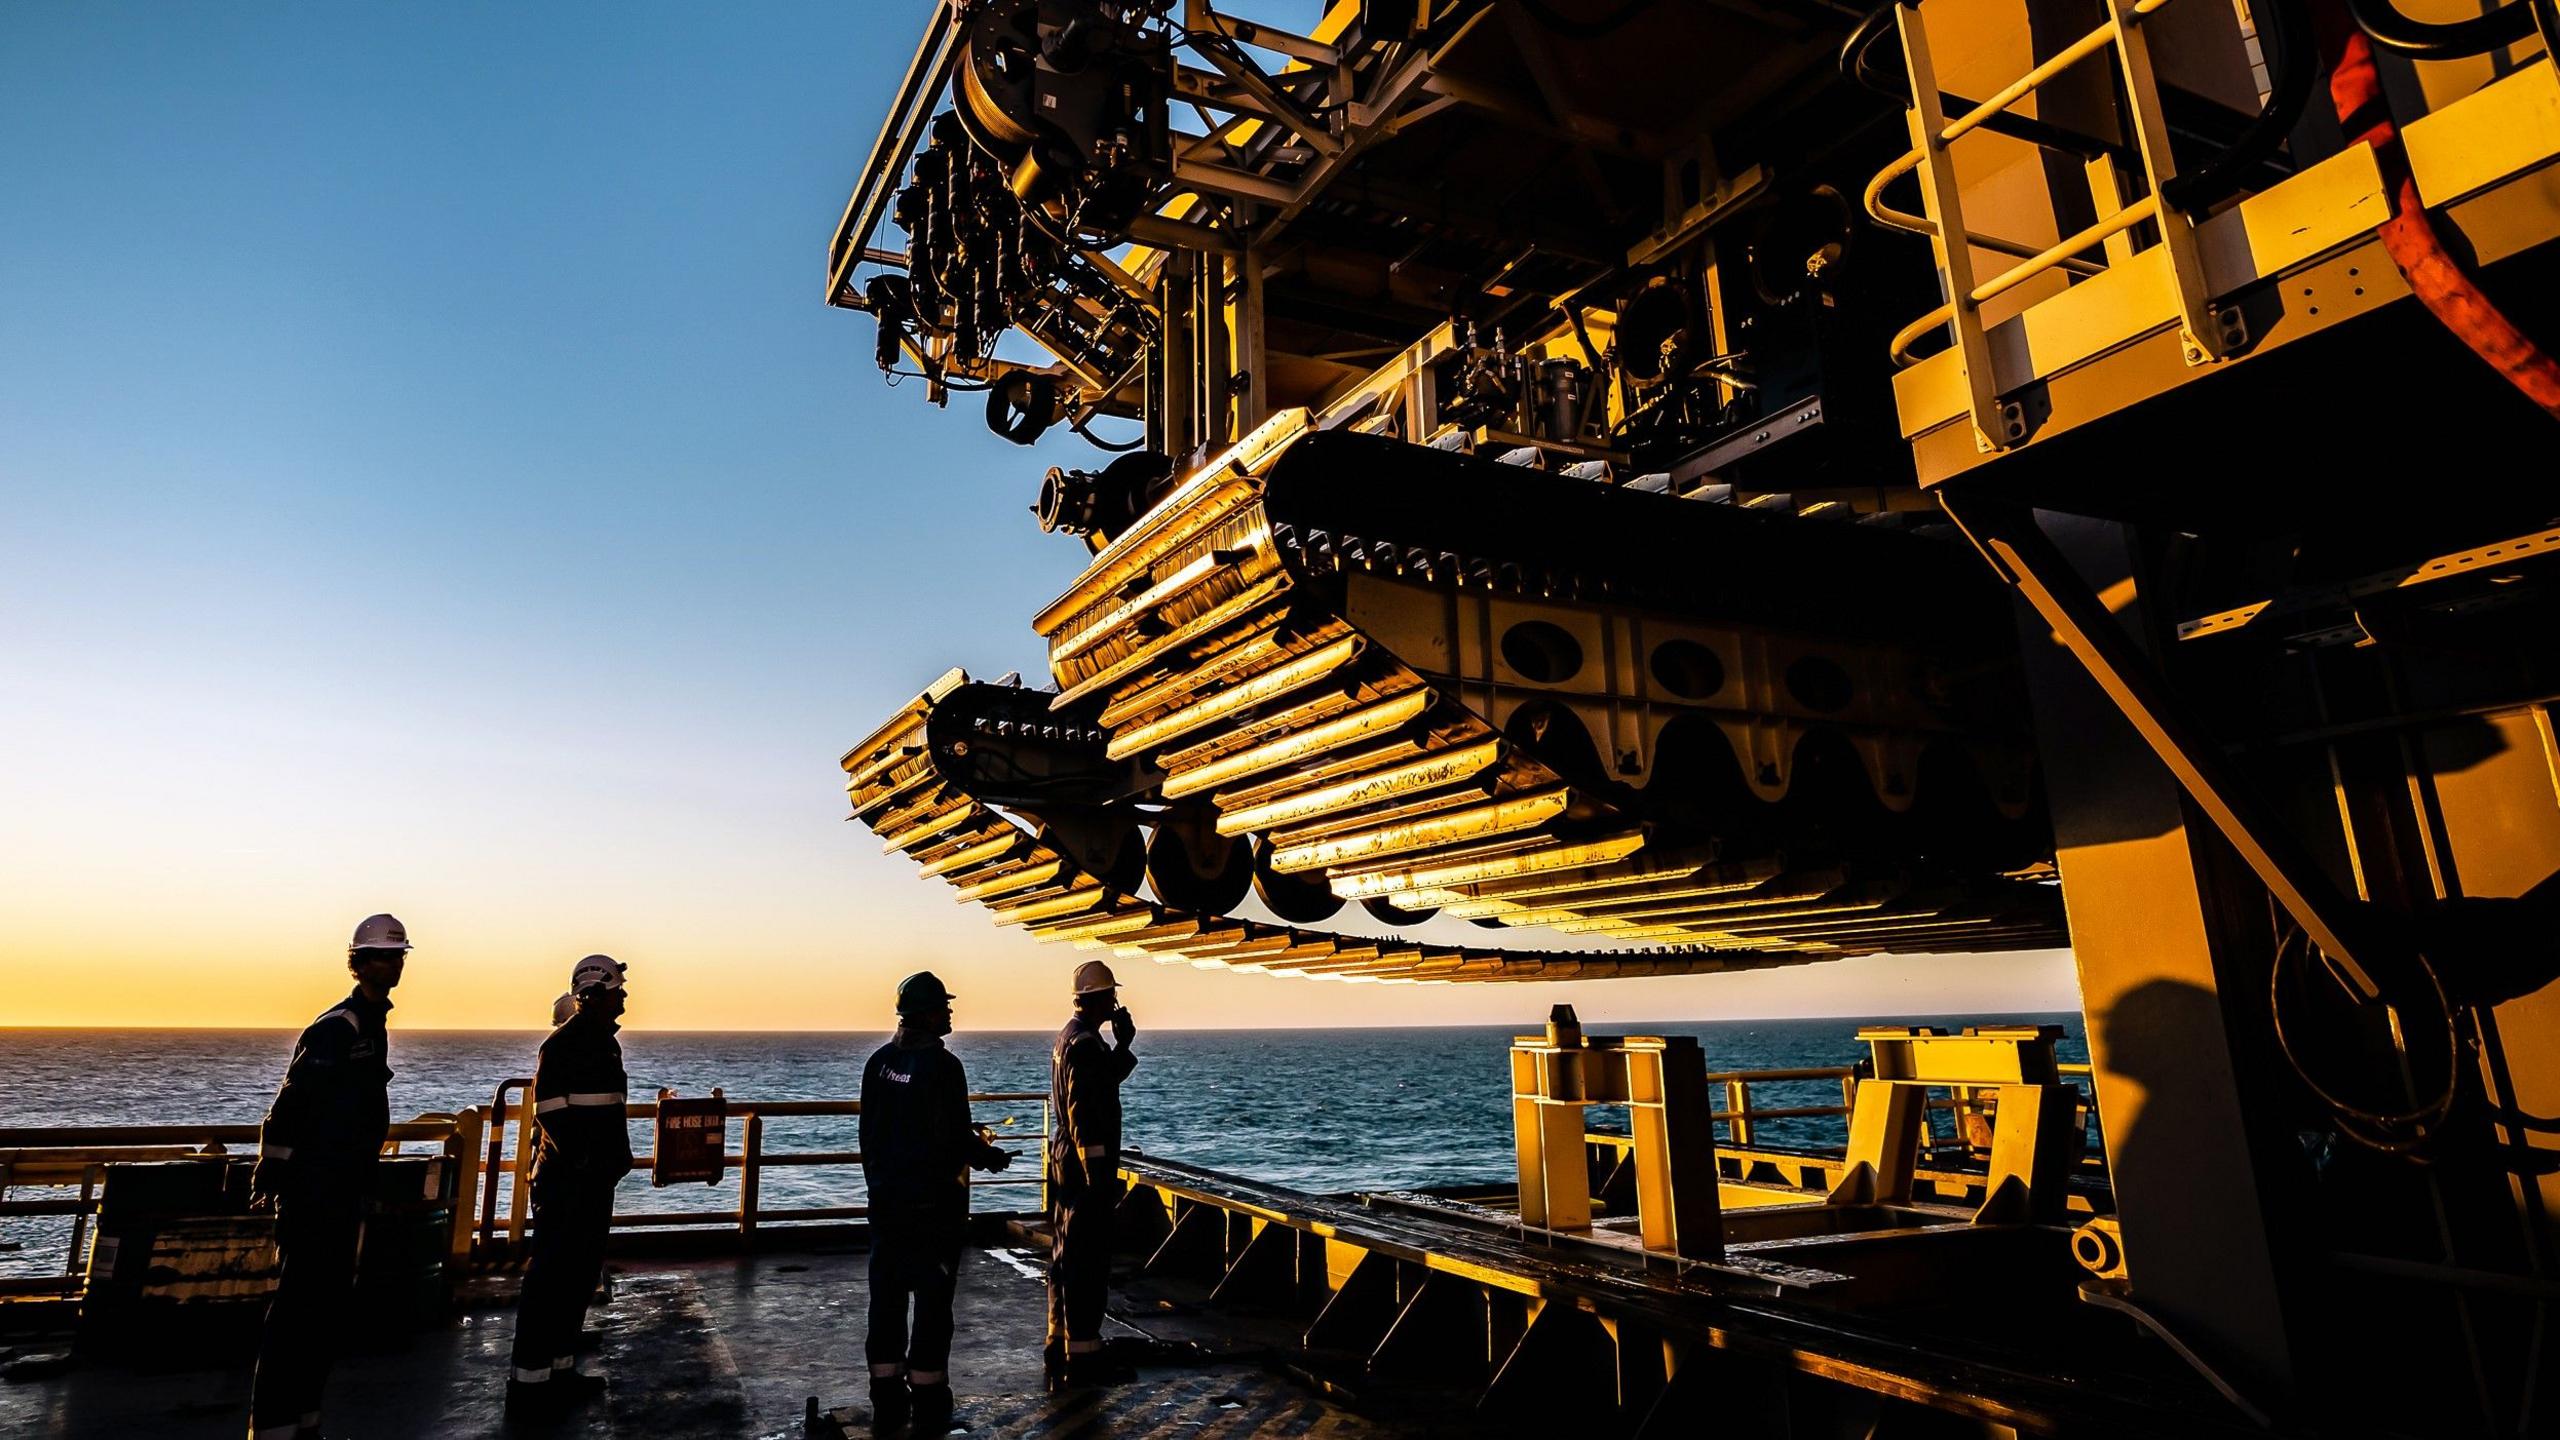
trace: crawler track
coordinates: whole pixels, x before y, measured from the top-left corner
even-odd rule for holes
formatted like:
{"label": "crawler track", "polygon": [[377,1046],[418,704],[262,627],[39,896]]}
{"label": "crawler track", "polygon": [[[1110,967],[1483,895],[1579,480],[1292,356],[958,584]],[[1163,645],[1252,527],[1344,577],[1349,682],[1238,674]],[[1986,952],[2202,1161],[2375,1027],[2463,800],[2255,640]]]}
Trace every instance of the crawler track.
{"label": "crawler track", "polygon": [[[2050,850],[2012,681],[2011,622],[1970,556],[1929,538],[1824,526],[1825,569],[1805,566],[1806,523],[1633,494],[1363,436],[1314,432],[1292,411],[1193,474],[1099,552],[1078,584],[1034,621],[1049,642],[1055,693],[975,684],[953,671],[845,759],[857,816],[1005,923],[1086,945],[1250,970],[1381,980],[1536,979],[1729,970],[1882,951],[1972,953],[2065,944],[2057,894],[2034,873]],[[1602,953],[1474,949],[1316,931],[1347,900],[1392,923],[1439,913],[1502,929],[1533,926],[1647,947]],[[1249,888],[1285,925],[1233,917]]]}

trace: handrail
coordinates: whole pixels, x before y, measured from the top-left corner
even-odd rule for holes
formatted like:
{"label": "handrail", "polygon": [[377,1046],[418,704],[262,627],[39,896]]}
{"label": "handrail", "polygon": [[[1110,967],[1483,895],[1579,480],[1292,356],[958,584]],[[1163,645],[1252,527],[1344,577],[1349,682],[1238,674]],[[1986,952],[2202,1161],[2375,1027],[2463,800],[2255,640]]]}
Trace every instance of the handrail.
{"label": "handrail", "polygon": [[[857,1165],[863,1160],[859,1149],[764,1153],[764,1120],[769,1117],[849,1118],[861,1115],[860,1100],[761,1100],[724,1097],[727,1116],[741,1121],[739,1151],[723,1150],[722,1168],[740,1173],[740,1198],[735,1209],[616,1211],[610,1223],[616,1228],[653,1228],[716,1224],[734,1226],[742,1239],[751,1239],[764,1223],[858,1220],[870,1214],[867,1206],[767,1207],[761,1203],[761,1177],[764,1169]],[[482,1198],[477,1218],[475,1250],[488,1257],[520,1251],[531,1208],[528,1198],[531,1107],[508,1099],[532,1082],[519,1077],[502,1082],[493,1096]],[[1045,1207],[1049,1095],[1040,1091],[971,1092],[970,1105],[1039,1103],[1042,1112],[1036,1165],[1024,1175],[969,1179],[970,1187],[1043,1186],[1039,1203]],[[654,1120],[660,1107],[652,1100],[627,1103],[626,1115],[629,1120]],[[634,1173],[654,1169],[654,1154],[634,1154]],[[507,1148],[506,1129],[511,1110],[515,1134],[512,1150]],[[501,1174],[508,1176],[506,1204],[497,1199]]]}
{"label": "handrail", "polygon": [[[1863,196],[1865,211],[1878,224],[1930,237],[1947,300],[1900,329],[1888,344],[1888,357],[1896,367],[1914,363],[1910,350],[1933,329],[1952,324],[1965,362],[1968,404],[1979,445],[1986,451],[2004,450],[2024,439],[2024,427],[2001,401],[1978,308],[2030,280],[2057,270],[2083,277],[2102,273],[2106,265],[2080,258],[2081,253],[2147,223],[2155,224],[2168,257],[2190,364],[2217,360],[2229,348],[2206,290],[2200,256],[2189,217],[2162,198],[2176,176],[2148,46],[2139,23],[2171,0],[2108,0],[2107,18],[1958,116],[1948,117],[1939,108],[1923,13],[1915,0],[1901,0],[1896,8],[1913,95],[1912,146],[1870,179]],[[2007,113],[2057,76],[2103,51],[2113,50],[2122,73],[2126,116],[2143,168],[2143,193],[2072,234],[2041,248],[1975,232],[1964,221],[1961,194],[1946,160],[1953,143]],[[1882,197],[1887,185],[1919,170],[1930,214],[1917,215],[1889,206]],[[1987,280],[1975,282],[1968,250],[1977,248],[2011,256],[2021,262]]]}
{"label": "handrail", "polygon": [[[53,1280],[14,1276],[0,1282],[0,1293],[23,1295],[56,1290],[71,1295],[81,1283],[91,1230],[103,1204],[103,1184],[108,1167],[122,1164],[250,1158],[232,1145],[256,1145],[259,1124],[194,1124],[30,1126],[0,1127],[0,1216],[68,1216],[72,1222],[63,1268]],[[475,1108],[456,1114],[426,1114],[388,1126],[383,1149],[396,1155],[404,1142],[434,1142],[467,1173],[477,1144],[480,1112]],[[9,1189],[35,1187],[65,1189],[77,1186],[76,1198],[10,1200]],[[468,1238],[467,1208],[458,1204],[454,1231],[457,1247]]]}
{"label": "handrail", "polygon": [[[259,1126],[249,1124],[0,1127],[0,1216],[71,1216],[75,1227],[62,1278],[76,1281],[105,1166],[119,1163],[236,1156],[224,1146],[256,1141]],[[453,1259],[494,1258],[516,1251],[530,1207],[524,1203],[525,1130],[531,1107],[517,1099],[531,1080],[513,1076],[496,1087],[489,1106],[394,1123],[386,1143],[438,1142],[457,1164]],[[765,1168],[805,1168],[860,1164],[859,1149],[763,1152],[765,1117],[858,1118],[859,1100],[730,1100],[729,1113],[746,1121],[741,1150],[723,1153],[723,1167],[741,1172],[741,1205],[735,1210],[623,1212],[613,1218],[615,1228],[640,1229],[723,1224],[750,1238],[762,1224],[861,1219],[868,1206],[763,1207],[754,1180]],[[1711,1115],[1726,1126],[1725,1145],[1748,1147],[1756,1121],[1848,1116],[1859,1077],[1854,1066],[1820,1066],[1710,1072],[1706,1079],[1725,1088],[1727,1103]],[[970,1177],[971,1187],[1046,1186],[1047,1133],[1053,1121],[1045,1091],[972,1092],[970,1104],[1039,1104],[1039,1154],[1025,1173]],[[1752,1106],[1751,1085],[1836,1081],[1843,1088],[1840,1105]],[[78,1198],[9,1200],[10,1188],[81,1188]],[[1960,1096],[1929,1100],[1932,1110],[1982,1109],[1982,1100]],[[631,1120],[654,1119],[658,1104],[646,1100],[627,1107]],[[2063,1062],[2057,1068],[2066,1075],[2092,1074],[2087,1063]],[[655,1155],[635,1155],[635,1170],[652,1169]],[[500,1188],[513,1175],[513,1190],[501,1205]],[[506,1132],[511,1118],[517,1132],[512,1150]],[[1034,1142],[1028,1132],[1007,1139]]]}
{"label": "handrail", "polygon": [[[0,1151],[52,1146],[84,1149],[102,1145],[180,1147],[192,1144],[209,1147],[238,1142],[253,1143],[259,1138],[259,1124],[210,1124],[194,1124],[16,1127],[0,1128]],[[455,1129],[455,1116],[423,1116],[390,1125],[387,1140],[446,1140]],[[229,1153],[206,1147],[201,1154]]]}
{"label": "handrail", "polygon": [[[106,1167],[125,1163],[230,1158],[252,1155],[261,1128],[252,1123],[0,1127],[0,1216],[69,1216],[74,1227],[61,1276],[43,1285],[77,1286]],[[436,1142],[456,1165],[452,1259],[494,1258],[519,1249],[529,1212],[527,1127],[533,1108],[522,1099],[532,1080],[512,1076],[495,1087],[488,1106],[394,1123],[386,1134],[387,1150],[408,1142]],[[727,1224],[749,1238],[763,1224],[858,1219],[868,1214],[867,1206],[766,1207],[760,1203],[760,1174],[766,1168],[800,1169],[861,1164],[858,1148],[764,1153],[763,1129],[766,1118],[858,1118],[859,1100],[729,1099],[728,1113],[742,1120],[742,1149],[723,1153],[723,1169],[741,1172],[741,1204],[735,1209],[617,1213],[616,1229]],[[1049,1096],[1042,1091],[994,1091],[969,1094],[970,1105],[1039,1105],[1041,1119],[1036,1134],[1027,1125],[1003,1138],[1016,1147],[1039,1147],[1021,1172],[971,1177],[971,1187],[1043,1187],[1033,1204],[1045,1205]],[[10,1199],[11,1189],[80,1189],[77,1196]],[[660,1107],[653,1100],[627,1106],[629,1120],[654,1120]],[[654,1154],[634,1156],[637,1171],[654,1168]],[[6,1290],[25,1291],[26,1282],[11,1281]]]}
{"label": "handrail", "polygon": [[[1725,1144],[1739,1149],[1753,1144],[1752,1126],[1762,1120],[1833,1118],[1846,1118],[1852,1113],[1860,1071],[1849,1066],[1711,1072],[1705,1077],[1708,1083],[1724,1087],[1724,1106],[1711,1111],[1710,1120],[1725,1125]],[[1764,1107],[1751,1105],[1750,1088],[1753,1084],[1798,1083],[1831,1079],[1841,1084],[1842,1102],[1836,1105]],[[1984,1087],[1948,1086],[1951,1096],[1929,1096],[1924,1103],[1926,1111],[1987,1112],[1990,1107],[1972,1092]],[[2094,1067],[2088,1062],[2057,1062],[2057,1072],[2071,1076],[2094,1076]],[[2094,1107],[2094,1098],[2082,1102]],[[1595,1135],[1592,1139],[1614,1138]]]}

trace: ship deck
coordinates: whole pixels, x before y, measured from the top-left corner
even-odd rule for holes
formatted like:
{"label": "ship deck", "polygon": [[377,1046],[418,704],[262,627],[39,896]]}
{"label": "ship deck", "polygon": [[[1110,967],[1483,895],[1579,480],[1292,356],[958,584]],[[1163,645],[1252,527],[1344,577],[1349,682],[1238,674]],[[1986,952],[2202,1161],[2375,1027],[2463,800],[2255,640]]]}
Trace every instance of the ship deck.
{"label": "ship deck", "polygon": [[[724,1256],[619,1255],[608,1265],[607,1298],[589,1313],[597,1344],[589,1362],[610,1379],[605,1396],[558,1423],[509,1425],[501,1410],[515,1286],[509,1278],[478,1278],[461,1289],[452,1319],[393,1348],[354,1353],[341,1360],[328,1392],[327,1433],[333,1437],[450,1437],[524,1433],[585,1439],[867,1435],[863,1348],[867,1255],[859,1240]],[[977,1438],[1076,1434],[1366,1437],[1425,1433],[1430,1427],[1357,1418],[1311,1389],[1240,1356],[1197,1351],[1176,1364],[1141,1364],[1139,1382],[1109,1389],[1043,1394],[1040,1355],[1045,1306],[1038,1253],[1000,1242],[964,1251],[952,1372],[958,1402],[955,1423]],[[6,1342],[26,1378],[0,1386],[0,1434],[82,1439],[233,1440],[243,1432],[251,1377],[247,1358],[168,1357],[167,1365],[80,1363],[51,1375],[41,1357],[59,1344],[21,1337]],[[1114,1333],[1137,1339],[1137,1332],[1115,1320]],[[813,1398],[821,1423],[807,1426]]]}
{"label": "ship deck", "polygon": [[[1426,1195],[1316,1196],[1156,1158],[1132,1157],[1109,1335],[1139,1366],[1135,1383],[1050,1396],[1041,1387],[1045,1257],[1023,1224],[988,1216],[960,1271],[955,1424],[970,1436],[1434,1436],[1545,1428],[1576,1415],[1600,1433],[1668,1434],[1705,1409],[1753,1434],[1936,1434],[1951,1415],[1996,1434],[2225,1434],[2233,1416],[2187,1374],[2102,1361],[2091,1308],[2017,1310],[2007,1286],[1931,1285],[1937,1304],[1864,1318],[1819,1299],[1866,1288],[1833,1264],[1909,1280],[1915,1264],[1982,1278],[2019,1268],[2059,1239],[2034,1227],[1869,1230],[1806,1250],[1788,1239],[1740,1245],[1711,1265],[1670,1264],[1617,1243],[1554,1243],[1488,1206]],[[376,1437],[520,1434],[656,1437],[865,1435],[866,1248],[860,1226],[767,1231],[746,1253],[703,1254],[703,1236],[624,1236],[590,1323],[607,1393],[561,1423],[509,1426],[501,1408],[515,1284],[507,1269],[475,1271],[458,1287],[451,1314],[395,1347],[349,1354],[330,1385],[329,1434]],[[250,1380],[246,1311],[232,1345],[52,1366],[42,1356],[61,1343],[14,1337],[11,1383],[0,1386],[0,1433],[66,1437],[227,1437],[242,1433]],[[1694,1360],[1646,1375],[1635,1359],[1677,1353]]]}

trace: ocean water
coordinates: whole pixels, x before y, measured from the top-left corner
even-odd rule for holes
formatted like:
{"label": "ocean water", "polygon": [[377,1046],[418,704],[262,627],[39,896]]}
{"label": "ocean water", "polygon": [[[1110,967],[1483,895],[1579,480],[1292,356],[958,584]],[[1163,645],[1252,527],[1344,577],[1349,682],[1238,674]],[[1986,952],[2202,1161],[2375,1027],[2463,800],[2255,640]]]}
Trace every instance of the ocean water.
{"label": "ocean water", "polygon": [[[1344,1030],[1142,1031],[1135,1043],[1141,1062],[1125,1089],[1125,1143],[1148,1152],[1320,1193],[1502,1181],[1513,1163],[1506,1049],[1513,1026]],[[271,1097],[295,1038],[292,1031],[0,1030],[0,1127],[255,1122]],[[722,1087],[731,1099],[854,1099],[863,1064],[882,1034],[626,1032],[623,1039],[633,1098]],[[1860,1023],[2055,1023],[2064,1026],[2063,1059],[2087,1058],[2078,1014],[1671,1022],[1594,1026],[1593,1032],[1696,1035],[1712,1071],[1847,1065],[1865,1053],[1853,1036]],[[395,1118],[488,1104],[499,1080],[529,1074],[539,1033],[399,1030],[390,1038]],[[964,1031],[949,1038],[977,1092],[1046,1091],[1050,1034]],[[862,1203],[859,1168],[768,1168],[760,1181],[765,1206],[836,1206]],[[0,1274],[58,1271],[68,1242],[66,1222],[42,1218],[0,1217]],[[733,1171],[719,1186],[652,1187],[645,1172],[625,1180],[621,1210],[734,1210],[738,1179]],[[764,1151],[857,1149],[851,1117],[770,1117]],[[1041,1105],[982,1103],[976,1113],[1022,1155],[1013,1174],[1036,1177]],[[1754,1108],[1837,1104],[1836,1081],[1755,1084]],[[1760,1122],[1757,1142],[1839,1144],[1842,1122],[1818,1118]],[[1030,1208],[1037,1190],[1002,1185],[979,1192],[979,1209]],[[1595,1109],[1593,1128],[1623,1127],[1623,1117]],[[646,1151],[646,1125],[634,1124],[635,1148]]]}

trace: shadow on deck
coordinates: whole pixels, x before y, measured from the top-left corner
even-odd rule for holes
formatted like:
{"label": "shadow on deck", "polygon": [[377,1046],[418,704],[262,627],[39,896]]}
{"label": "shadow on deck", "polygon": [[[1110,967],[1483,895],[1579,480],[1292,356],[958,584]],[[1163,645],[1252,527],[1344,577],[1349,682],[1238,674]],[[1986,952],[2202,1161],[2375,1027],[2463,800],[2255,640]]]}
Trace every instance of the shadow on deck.
{"label": "shadow on deck", "polygon": [[[513,1321],[513,1282],[481,1279],[465,1287],[450,1321],[415,1334],[404,1347],[347,1355],[330,1382],[327,1434],[373,1440],[515,1434],[565,1437],[776,1437],[869,1435],[865,1405],[866,1254],[857,1244],[700,1259],[619,1256],[608,1268],[609,1298],[589,1312],[599,1342],[589,1362],[611,1380],[603,1398],[562,1423],[509,1425],[500,1409]],[[976,1248],[964,1252],[952,1376],[959,1401],[955,1424],[973,1436],[1379,1436],[1417,1431],[1361,1419],[1240,1355],[1203,1354],[1179,1366],[1142,1365],[1138,1383],[1106,1390],[1043,1394],[1040,1355],[1045,1312],[1042,1255],[1023,1249]],[[251,1375],[245,1357],[213,1362],[200,1353],[147,1367],[84,1362],[60,1374],[0,1386],[0,1434],[80,1440],[233,1440],[244,1432]],[[11,1340],[21,1357],[49,1348],[43,1341]],[[805,1425],[813,1397],[823,1418],[814,1430]]]}

